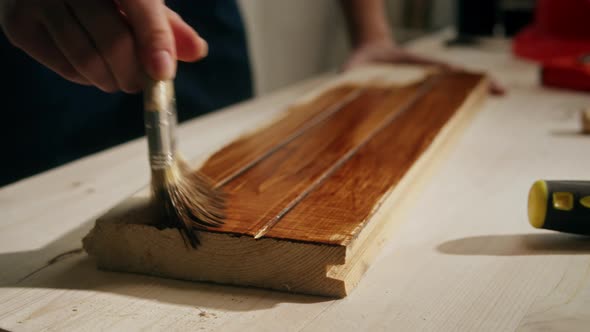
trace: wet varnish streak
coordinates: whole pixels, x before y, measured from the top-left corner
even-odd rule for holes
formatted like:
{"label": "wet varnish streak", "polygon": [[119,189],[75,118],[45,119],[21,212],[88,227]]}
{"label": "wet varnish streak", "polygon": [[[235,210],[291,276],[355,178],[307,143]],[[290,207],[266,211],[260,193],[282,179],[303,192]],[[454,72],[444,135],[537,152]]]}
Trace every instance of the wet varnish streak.
{"label": "wet varnish streak", "polygon": [[281,121],[230,144],[212,156],[200,170],[216,180],[229,195],[226,224],[222,227],[211,231],[335,245],[347,245],[368,219],[375,206],[401,179],[482,79],[480,75],[461,73],[433,75],[419,83],[408,86],[361,86],[348,85],[332,89],[309,103],[296,107]]}

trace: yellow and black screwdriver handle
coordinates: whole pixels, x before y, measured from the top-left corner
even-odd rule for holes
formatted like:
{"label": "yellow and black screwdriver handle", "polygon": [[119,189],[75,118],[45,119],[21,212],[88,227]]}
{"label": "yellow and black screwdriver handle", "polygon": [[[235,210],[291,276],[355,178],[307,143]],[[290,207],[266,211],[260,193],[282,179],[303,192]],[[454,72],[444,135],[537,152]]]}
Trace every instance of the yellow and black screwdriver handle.
{"label": "yellow and black screwdriver handle", "polygon": [[528,204],[528,210],[529,222],[533,227],[553,230],[570,233],[590,235],[590,181],[549,181],[539,180],[534,183],[529,191]]}

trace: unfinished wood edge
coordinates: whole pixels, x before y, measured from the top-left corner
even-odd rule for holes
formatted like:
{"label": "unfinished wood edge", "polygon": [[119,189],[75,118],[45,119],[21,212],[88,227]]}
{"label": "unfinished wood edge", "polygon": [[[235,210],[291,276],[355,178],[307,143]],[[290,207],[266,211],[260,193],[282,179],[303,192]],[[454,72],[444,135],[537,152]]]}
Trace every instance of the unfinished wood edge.
{"label": "unfinished wood edge", "polygon": [[[187,247],[177,229],[159,229],[154,225],[158,223],[151,208],[149,192],[143,191],[129,198],[106,213],[95,222],[95,226],[83,239],[83,247],[90,257],[94,257],[98,267],[107,270],[137,273],[190,281],[204,281],[226,284],[267,288],[283,291],[341,298],[351,291],[343,277],[329,274],[330,267],[349,264],[346,260],[346,247],[340,246],[271,238],[255,239],[248,235],[238,235],[229,233],[199,232],[201,243],[197,251]],[[272,257],[265,266],[264,255]],[[219,271],[230,271],[226,274],[218,274]],[[262,258],[262,262],[252,260]],[[238,273],[228,273],[232,271],[242,271]],[[290,266],[284,267],[291,262]]]}
{"label": "unfinished wood edge", "polygon": [[144,201],[136,200],[133,207],[119,207],[118,211],[113,211],[96,221],[95,226],[83,240],[84,248],[90,256],[94,257],[99,268],[107,270],[138,273],[183,280],[212,282],[222,284],[268,288],[281,291],[335,297],[342,297],[346,295],[344,280],[329,278],[326,274],[328,266],[345,264],[345,247],[265,238],[256,240],[249,236],[239,236],[231,234],[210,232],[201,232],[199,236],[201,243],[197,250],[187,247],[177,229],[158,229],[145,219],[141,219],[138,224],[125,222],[132,210],[146,211],[147,197]]}
{"label": "unfinished wood edge", "polygon": [[330,266],[326,274],[331,278],[345,281],[345,290],[347,295],[354,289],[388,240],[403,220],[405,215],[415,203],[418,196],[428,181],[444,161],[475,115],[479,112],[488,92],[489,82],[488,76],[483,76],[478,84],[447,123],[441,129],[430,145],[404,176],[395,188],[386,193],[375,207],[374,212],[370,218],[371,222],[365,224],[363,228],[347,247],[346,256],[346,264]]}

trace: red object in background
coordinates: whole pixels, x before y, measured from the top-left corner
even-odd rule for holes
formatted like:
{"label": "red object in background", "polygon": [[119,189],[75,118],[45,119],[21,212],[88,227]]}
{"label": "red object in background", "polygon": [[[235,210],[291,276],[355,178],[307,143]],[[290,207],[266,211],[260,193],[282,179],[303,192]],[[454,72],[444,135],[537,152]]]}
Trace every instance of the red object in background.
{"label": "red object in background", "polygon": [[537,5],[534,23],[516,36],[513,43],[513,52],[518,56],[537,61],[542,65],[541,77],[543,85],[580,90],[590,91],[590,54],[590,0],[537,0]]}
{"label": "red object in background", "polygon": [[590,63],[588,63],[590,55],[573,57],[569,56],[556,58],[543,62],[541,74],[541,77],[543,85],[577,90],[590,91]]}

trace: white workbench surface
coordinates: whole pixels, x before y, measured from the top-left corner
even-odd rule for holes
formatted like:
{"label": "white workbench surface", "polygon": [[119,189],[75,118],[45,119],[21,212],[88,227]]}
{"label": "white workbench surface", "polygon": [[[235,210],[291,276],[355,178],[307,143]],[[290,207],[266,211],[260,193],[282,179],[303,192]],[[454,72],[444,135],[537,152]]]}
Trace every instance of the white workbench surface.
{"label": "white workbench surface", "polygon": [[[585,179],[590,177],[590,137],[579,136],[578,110],[590,104],[590,95],[541,88],[537,83],[538,71],[534,65],[512,58],[507,43],[494,42],[475,49],[443,48],[440,34],[412,43],[412,49],[472,68],[488,70],[510,90],[506,97],[489,99],[416,198],[414,206],[407,211],[385,247],[355,291],[346,299],[336,300],[255,289],[186,282],[96,270],[91,260],[79,250],[81,239],[92,226],[94,218],[149,182],[145,140],[138,140],[0,189],[0,328],[12,331],[65,330],[140,330],[291,331],[434,330],[487,331],[588,329],[590,322],[590,239],[531,229],[525,216],[528,187],[537,179]],[[181,150],[194,159],[217,147],[224,139],[256,125],[317,84],[318,80],[303,83],[274,95],[249,102],[190,122],[180,129]]]}

